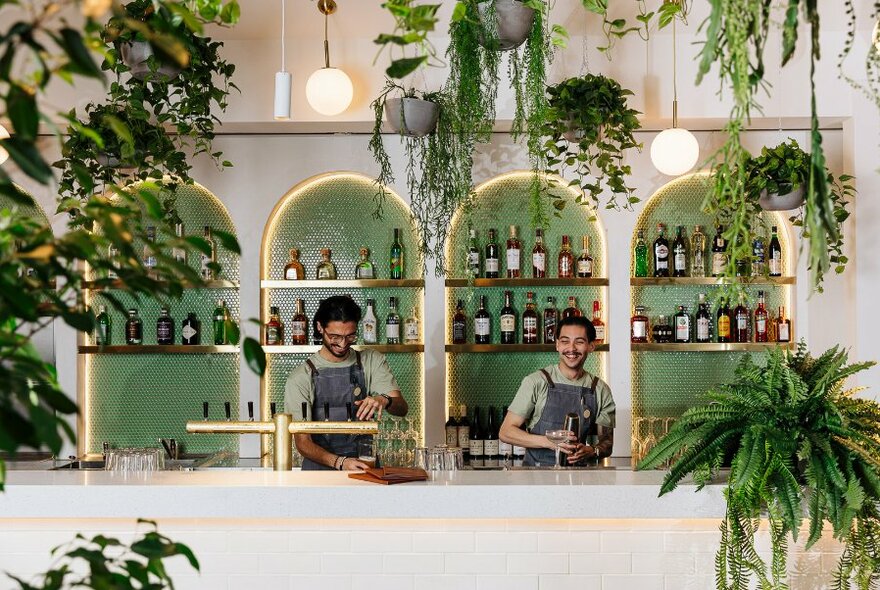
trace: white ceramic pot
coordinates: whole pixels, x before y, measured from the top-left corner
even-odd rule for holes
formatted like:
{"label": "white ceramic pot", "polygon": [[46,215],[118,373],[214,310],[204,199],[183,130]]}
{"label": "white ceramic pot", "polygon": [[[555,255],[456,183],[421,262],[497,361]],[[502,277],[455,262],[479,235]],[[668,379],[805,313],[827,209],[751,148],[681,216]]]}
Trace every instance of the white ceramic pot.
{"label": "white ceramic pot", "polygon": [[794,190],[784,195],[774,194],[768,194],[766,190],[762,192],[759,198],[759,203],[762,209],[770,211],[783,211],[796,209],[803,205],[805,201],[805,187],[802,185]]}
{"label": "white ceramic pot", "polygon": [[[528,37],[534,22],[534,10],[526,6],[518,0],[490,0],[477,4],[481,20],[485,24],[485,19],[490,11],[488,6],[491,1],[494,5],[494,11],[496,18],[496,29],[499,46],[499,50],[504,51],[513,49],[521,45]],[[485,45],[485,41],[481,38],[481,44]]]}
{"label": "white ceramic pot", "polygon": [[404,97],[386,100],[384,108],[386,119],[394,131],[403,135],[414,137],[421,137],[435,131],[439,116],[439,104],[416,98]]}
{"label": "white ceramic pot", "polygon": [[147,60],[154,54],[152,48],[148,42],[142,41],[132,41],[134,42],[120,44],[119,49],[120,56],[124,64],[129,67],[133,77],[139,80],[144,80],[150,77],[155,77],[161,79],[172,80],[178,76],[180,72],[180,68],[174,65],[160,62],[154,75],[151,71]]}

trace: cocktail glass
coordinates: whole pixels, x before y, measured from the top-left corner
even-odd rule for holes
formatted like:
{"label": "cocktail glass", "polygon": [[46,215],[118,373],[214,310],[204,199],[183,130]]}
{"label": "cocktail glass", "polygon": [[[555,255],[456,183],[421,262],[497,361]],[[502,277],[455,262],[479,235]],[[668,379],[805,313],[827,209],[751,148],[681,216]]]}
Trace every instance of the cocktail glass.
{"label": "cocktail glass", "polygon": [[545,435],[548,440],[556,446],[555,452],[556,456],[556,461],[553,468],[561,468],[561,452],[560,445],[569,440],[571,436],[570,431],[566,430],[550,430],[545,432]]}

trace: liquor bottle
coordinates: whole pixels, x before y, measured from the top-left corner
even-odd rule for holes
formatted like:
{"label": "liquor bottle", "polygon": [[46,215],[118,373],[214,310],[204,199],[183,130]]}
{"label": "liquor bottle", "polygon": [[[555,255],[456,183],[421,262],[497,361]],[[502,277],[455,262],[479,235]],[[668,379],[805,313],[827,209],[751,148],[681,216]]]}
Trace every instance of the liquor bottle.
{"label": "liquor bottle", "polygon": [[469,451],[471,462],[482,462],[484,453],[484,441],[481,423],[479,407],[474,407],[473,422],[470,427],[469,432]]}
{"label": "liquor bottle", "polygon": [[332,251],[328,248],[320,249],[321,260],[316,267],[316,279],[321,280],[333,280],[337,279],[337,273],[335,265],[331,259]]}
{"label": "liquor bottle", "polygon": [[549,296],[547,298],[547,306],[544,310],[543,315],[543,324],[544,342],[545,344],[554,343],[556,339],[556,326],[558,319],[558,312],[555,306],[555,297]]}
{"label": "liquor bottle", "polygon": [[189,312],[187,316],[183,321],[181,331],[183,345],[200,345],[201,328],[201,324],[196,315],[195,312]]}
{"label": "liquor bottle", "polygon": [[497,460],[499,453],[499,443],[498,432],[496,422],[496,413],[494,407],[489,406],[488,410],[487,423],[484,441],[484,458]]}
{"label": "liquor bottle", "polygon": [[[304,310],[304,302],[301,298],[296,300],[295,312],[290,322],[291,344],[296,345],[306,345],[308,342],[308,330],[309,322]],[[283,330],[283,324],[279,336],[280,345],[284,343]]]}
{"label": "liquor bottle", "polygon": [[683,277],[687,276],[688,265],[687,256],[687,241],[683,234],[684,226],[677,226],[677,235],[672,244],[673,258],[673,276],[678,277]]}
{"label": "liquor bottle", "polygon": [[458,421],[454,413],[454,407],[449,405],[448,419],[445,424],[445,442],[448,447],[458,447]]}
{"label": "liquor bottle", "polygon": [[590,253],[590,240],[589,236],[585,235],[582,238],[582,251],[577,260],[576,267],[576,273],[578,278],[591,278],[593,275],[593,259]]}
{"label": "liquor bottle", "polygon": [[562,315],[562,320],[570,317],[581,317],[582,315],[581,311],[577,306],[577,302],[576,297],[572,296],[568,296],[568,307],[563,310]]}
{"label": "liquor bottle", "polygon": [[664,237],[665,227],[662,223],[657,225],[658,236],[654,242],[653,247],[653,255],[654,277],[668,277],[670,273],[669,270],[669,245],[668,240]]}
{"label": "liquor bottle", "polygon": [[516,335],[517,327],[517,316],[512,304],[512,291],[504,291],[504,305],[500,311],[499,323],[500,327],[500,342],[503,344],[515,344],[517,339]]}
{"label": "liquor bottle", "polygon": [[175,325],[174,320],[170,317],[168,308],[162,307],[157,321],[156,328],[157,340],[157,344],[162,345],[173,345],[175,342]]}
{"label": "liquor bottle", "polygon": [[538,228],[535,231],[535,243],[532,252],[532,274],[533,278],[546,278],[546,250],[544,245],[543,230],[544,229]]}
{"label": "liquor bottle", "polygon": [[210,226],[204,226],[203,233],[203,237],[208,244],[210,249],[209,254],[200,253],[200,274],[202,279],[208,281],[216,279],[216,274],[211,265],[216,263],[217,257],[216,243],[212,236],[212,230]]}
{"label": "liquor bottle", "polygon": [[305,279],[305,271],[303,266],[299,259],[300,255],[300,251],[296,248],[292,248],[289,250],[290,260],[284,269],[284,280],[301,280]]}
{"label": "liquor bottle", "polygon": [[771,239],[769,245],[769,276],[774,277],[778,277],[782,275],[782,270],[783,266],[782,261],[782,251],[777,232],[777,226],[772,226],[771,231]]}
{"label": "liquor bottle", "polygon": [[474,340],[476,344],[487,344],[491,343],[491,317],[486,308],[486,296],[481,295],[478,309],[474,316]]}
{"label": "liquor bottle", "polygon": [[467,344],[467,336],[466,325],[467,319],[464,312],[462,300],[458,300],[452,320],[452,344]]}
{"label": "liquor bottle", "polygon": [[509,237],[506,244],[506,270],[507,278],[519,278],[521,275],[521,252],[522,246],[520,241],[517,236],[517,228],[514,224],[509,227]]}
{"label": "liquor bottle", "polygon": [[103,346],[107,346],[111,344],[111,324],[110,317],[106,310],[106,306],[102,305],[99,308],[99,312],[95,319],[95,323],[94,340],[96,345]]}
{"label": "liquor bottle", "polygon": [[403,279],[404,273],[404,256],[403,247],[400,241],[400,228],[394,228],[393,233],[394,236],[392,245],[390,251],[390,278],[396,280]]}
{"label": "liquor bottle", "polygon": [[726,251],[726,241],[722,234],[723,232],[723,226],[718,225],[716,234],[713,240],[712,253],[712,276],[717,277],[724,275],[726,271],[728,262]]}
{"label": "liquor bottle", "polygon": [[465,455],[469,455],[470,437],[470,422],[467,411],[467,407],[464,403],[459,406],[457,433],[458,437],[458,441],[456,446],[462,449]]}
{"label": "liquor bottle", "polygon": [[594,300],[593,304],[592,321],[595,331],[596,336],[593,342],[594,344],[599,345],[604,344],[606,337],[606,328],[605,324],[601,318],[601,305],[598,300]]}
{"label": "liquor bottle", "polygon": [[739,298],[739,302],[737,306],[734,310],[734,317],[733,342],[746,343],[750,341],[749,337],[750,313],[748,308],[745,303],[745,298],[744,294],[740,293]]}
{"label": "liquor bottle", "polygon": [[562,245],[558,257],[558,278],[572,278],[574,275],[574,267],[575,261],[570,242],[569,236],[563,234],[562,239]]}
{"label": "liquor bottle", "polygon": [[651,330],[652,334],[651,342],[664,344],[672,342],[673,336],[673,331],[667,322],[667,317],[664,315],[659,315],[654,323]]}
{"label": "liquor bottle", "polygon": [[369,259],[369,249],[363,246],[359,251],[360,258],[355,268],[355,279],[376,279],[374,264]]}
{"label": "liquor bottle", "polygon": [[791,325],[790,320],[785,317],[785,308],[781,306],[779,308],[779,314],[776,322],[777,342],[790,342],[791,338]]}
{"label": "liquor bottle", "polygon": [[485,248],[484,269],[485,278],[499,278],[499,250],[496,238],[496,231],[493,229],[489,229],[488,241]]}
{"label": "liquor bottle", "polygon": [[214,345],[224,345],[229,344],[229,335],[227,332],[227,322],[229,319],[229,312],[224,300],[219,300],[213,314]]}
{"label": "liquor bottle", "polygon": [[705,294],[699,294],[698,310],[696,316],[696,327],[695,342],[700,343],[706,343],[711,342],[711,316],[709,313],[705,298]]}
{"label": "liquor bottle", "polygon": [[678,311],[674,317],[674,342],[679,343],[687,343],[691,341],[691,318],[687,308],[682,305],[678,305]]}
{"label": "liquor bottle", "polygon": [[411,311],[410,315],[404,320],[404,344],[418,344],[420,341],[420,337],[419,322],[417,314],[417,308],[414,306]]}
{"label": "liquor bottle", "polygon": [[156,280],[158,279],[158,275],[156,271],[157,264],[157,260],[154,249],[154,244],[156,240],[156,227],[152,225],[148,225],[146,228],[146,242],[143,248],[143,265],[147,272],[147,276],[152,279]]}
{"label": "liquor bottle", "polygon": [[648,277],[648,259],[647,254],[648,252],[647,245],[644,239],[644,231],[638,230],[637,241],[634,250],[634,277]]}
{"label": "liquor bottle", "polygon": [[[187,251],[177,245],[172,247],[172,258],[177,262],[184,265],[187,265]],[[174,225],[175,236],[178,240],[182,240],[184,238],[185,230],[182,220],[177,219]]]}
{"label": "liquor bottle", "polygon": [[264,327],[264,345],[281,345],[284,343],[283,330],[283,325],[280,319],[279,308],[275,306],[270,306],[270,317]]}
{"label": "liquor bottle", "polygon": [[[501,459],[506,461],[511,459],[513,452],[513,448],[511,444],[501,440],[499,435],[499,450],[498,454]],[[510,409],[506,407],[503,410],[501,422],[502,424]],[[499,425],[499,432],[500,430],[500,423]]]}
{"label": "liquor bottle", "polygon": [[764,291],[759,291],[757,307],[754,313],[754,342],[768,342],[768,313],[765,307],[765,296]]}
{"label": "liquor bottle", "polygon": [[480,278],[480,273],[481,262],[480,257],[480,251],[477,244],[476,233],[474,229],[469,229],[469,243],[467,255],[467,262],[466,267],[469,275],[475,278]]}
{"label": "liquor bottle", "polygon": [[136,309],[128,309],[128,316],[125,327],[126,341],[127,345],[139,345],[143,344],[143,325]]}
{"label": "liquor bottle", "polygon": [[522,344],[538,344],[539,340],[538,317],[534,300],[534,292],[527,292],[527,300],[526,307],[522,317],[522,327],[523,331],[522,340]]}
{"label": "liquor bottle", "polygon": [[707,241],[701,225],[696,225],[693,233],[691,237],[691,277],[702,278],[706,276],[706,269],[705,258]]}
{"label": "liquor bottle", "polygon": [[[319,345],[323,344],[323,335],[318,326],[317,312],[312,319],[312,344]],[[320,299],[318,305],[319,309],[322,302],[323,304],[324,299]]]}
{"label": "liquor bottle", "polygon": [[737,258],[735,262],[735,275],[738,277],[744,277],[750,275],[749,264],[749,260],[742,258]]}
{"label": "liquor bottle", "polygon": [[752,243],[752,258],[751,277],[759,277],[765,275],[766,269],[765,246],[763,237],[759,234],[756,234]]}
{"label": "liquor bottle", "polygon": [[400,317],[397,312],[397,306],[398,302],[396,297],[389,297],[389,311],[386,320],[386,344],[400,344],[400,326],[401,322]]}
{"label": "liquor bottle", "polygon": [[731,342],[732,337],[731,330],[731,320],[729,307],[725,299],[721,297],[719,304],[716,323],[717,329],[717,342],[722,343],[726,343]]}
{"label": "liquor bottle", "polygon": [[362,319],[361,323],[362,337],[364,344],[376,344],[378,341],[378,333],[377,328],[378,324],[378,320],[375,314],[375,299],[367,299],[366,303],[367,309]]}
{"label": "liquor bottle", "polygon": [[631,342],[638,343],[643,343],[648,341],[648,318],[645,314],[645,308],[642,306],[635,306],[634,314],[631,318]]}
{"label": "liquor bottle", "polygon": [[115,245],[111,244],[108,249],[108,262],[111,264],[107,271],[107,279],[118,279],[118,274],[117,274],[115,265],[113,264],[119,254],[119,250],[117,249]]}

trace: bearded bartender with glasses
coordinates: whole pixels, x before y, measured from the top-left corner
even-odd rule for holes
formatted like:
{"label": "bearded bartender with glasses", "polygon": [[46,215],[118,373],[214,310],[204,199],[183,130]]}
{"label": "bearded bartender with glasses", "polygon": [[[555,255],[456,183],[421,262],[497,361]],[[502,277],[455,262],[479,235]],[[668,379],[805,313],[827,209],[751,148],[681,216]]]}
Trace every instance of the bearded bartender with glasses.
{"label": "bearded bartender with glasses", "polygon": [[[285,385],[285,409],[297,420],[322,421],[326,419],[325,407],[329,407],[329,421],[344,421],[350,418],[347,404],[351,404],[352,419],[365,421],[381,419],[383,410],[400,417],[407,414],[408,406],[383,354],[372,350],[356,351],[350,348],[357,339],[357,328],[362,316],[361,309],[349,296],[333,296],[322,301],[315,315],[316,325],[323,338],[321,349],[292,371]],[[294,434],[294,442],[303,459],[302,470],[363,470],[370,466],[358,460],[358,443],[372,441],[371,435],[322,435]],[[302,416],[303,402],[309,410],[309,416]]]}

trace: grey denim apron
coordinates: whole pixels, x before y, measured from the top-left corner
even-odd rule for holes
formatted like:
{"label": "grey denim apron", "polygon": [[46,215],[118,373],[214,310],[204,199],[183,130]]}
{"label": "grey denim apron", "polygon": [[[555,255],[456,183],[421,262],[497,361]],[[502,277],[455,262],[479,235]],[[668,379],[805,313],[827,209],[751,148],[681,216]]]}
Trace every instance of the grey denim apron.
{"label": "grey denim apron", "polygon": [[[583,443],[594,424],[597,412],[597,405],[596,388],[598,381],[598,376],[594,378],[589,388],[579,386],[563,384],[556,384],[545,369],[540,369],[548,384],[547,400],[538,421],[530,431],[531,434],[542,435],[549,430],[557,430],[563,427],[565,417],[569,413],[576,413],[580,418],[580,430],[578,434],[578,440]],[[556,462],[555,450],[541,448],[528,448],[524,461],[525,466],[553,466]]]}
{"label": "grey denim apron", "polygon": [[[352,419],[357,421],[355,401],[364,399],[366,394],[365,376],[359,351],[355,351],[356,363],[347,367],[317,369],[310,359],[306,361],[311,371],[314,398],[311,410],[312,420],[319,421],[328,419],[324,414],[324,404],[329,403],[329,421],[348,421],[347,403],[352,403]],[[358,443],[372,441],[372,435],[321,435],[312,435],[312,439],[317,445],[334,454],[349,457],[356,457],[358,453]],[[301,470],[331,470],[332,468],[304,458]]]}

